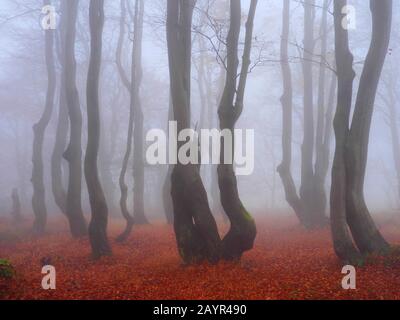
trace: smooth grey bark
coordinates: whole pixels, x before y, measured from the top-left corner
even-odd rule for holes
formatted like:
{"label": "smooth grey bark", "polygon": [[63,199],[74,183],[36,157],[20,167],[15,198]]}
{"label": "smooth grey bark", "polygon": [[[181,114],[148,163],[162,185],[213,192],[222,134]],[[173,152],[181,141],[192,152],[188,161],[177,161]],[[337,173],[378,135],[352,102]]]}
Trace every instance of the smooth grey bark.
{"label": "smooth grey bark", "polygon": [[132,89],[131,93],[133,97],[134,109],[133,151],[133,168],[134,190],[133,194],[134,200],[134,206],[133,215],[136,224],[148,224],[148,221],[145,215],[144,204],[144,177],[145,173],[144,158],[144,118],[141,104],[140,91],[143,76],[142,63],[142,46],[143,30],[144,8],[144,0],[137,0],[135,7],[134,46],[133,50],[135,51],[133,65],[134,79],[132,79]]}
{"label": "smooth grey bark", "polygon": [[51,166],[52,190],[55,201],[57,205],[63,214],[67,216],[66,205],[67,197],[63,182],[63,168],[62,164],[63,160],[63,154],[67,146],[67,139],[69,126],[68,121],[68,111],[66,98],[65,77],[65,36],[67,23],[66,8],[66,3],[64,0],[61,4],[61,20],[59,30],[58,53],[58,57],[61,65],[59,103],[58,117],[55,141],[51,161]]}
{"label": "smooth grey bark", "polygon": [[283,82],[283,94],[281,98],[282,110],[282,161],[278,168],[284,189],[285,195],[287,201],[294,211],[301,224],[306,225],[306,219],[302,201],[298,195],[291,171],[292,153],[293,112],[293,98],[292,77],[288,54],[288,48],[290,28],[290,0],[284,0],[282,18],[283,23],[282,30],[280,54],[282,76]]}
{"label": "smooth grey bark", "polygon": [[92,249],[92,254],[95,259],[111,254],[111,248],[108,242],[107,234],[108,210],[104,194],[99,178],[97,165],[100,137],[100,133],[99,86],[100,71],[102,54],[102,37],[104,22],[104,0],[91,0],[89,9],[90,31],[91,38],[90,45],[90,58],[87,82],[87,102],[88,140],[85,159],[85,176],[89,194],[92,216],[89,226],[89,237]]}
{"label": "smooth grey bark", "polygon": [[[230,5],[230,26],[226,42],[227,44],[227,73],[224,91],[221,100],[218,111],[220,126],[220,130],[228,130],[233,134],[235,125],[242,113],[244,105],[244,96],[247,78],[251,61],[250,60],[253,32],[255,14],[258,1],[252,0],[250,6],[246,27],[245,43],[242,61],[242,65],[238,82],[237,77],[239,64],[238,53],[239,38],[241,26],[241,4],[240,0],[231,0]],[[222,241],[222,257],[229,260],[236,259],[240,259],[244,252],[253,248],[255,238],[257,233],[254,219],[246,209],[240,199],[237,184],[237,179],[234,171],[233,164],[225,163],[224,153],[226,140],[221,138],[221,160],[218,169],[218,180],[222,205],[224,210],[230,221],[231,226],[228,232]],[[232,154],[232,159],[234,159],[234,138],[233,145],[228,147]]]}
{"label": "smooth grey bark", "polygon": [[[174,166],[169,164],[166,176],[164,182],[162,191],[163,195],[163,204],[164,212],[166,217],[167,223],[172,225],[174,221],[174,213],[173,204],[171,196],[171,177]],[[173,106],[171,97],[170,96],[169,103],[168,118],[168,122],[173,120],[174,115],[173,114]]]}
{"label": "smooth grey bark", "polygon": [[[212,215],[208,202],[207,195],[200,176],[199,167],[194,164],[185,164],[179,163],[174,166],[171,178],[171,192],[174,209],[174,226],[179,254],[185,263],[196,263],[206,260],[218,262],[220,254],[220,239],[216,223]],[[171,94],[175,120],[178,126],[178,132],[190,128],[190,102],[192,38],[191,36],[193,12],[196,0],[169,0],[167,4],[167,38],[170,76]],[[179,141],[178,149],[184,144]]]}
{"label": "smooth grey bark", "polygon": [[64,75],[65,79],[65,91],[69,117],[70,123],[70,138],[68,146],[64,154],[64,158],[68,161],[69,169],[69,174],[66,207],[67,216],[69,220],[70,228],[73,237],[81,237],[87,235],[87,227],[81,206],[82,188],[82,115],[80,107],[79,95],[76,85],[76,68],[75,51],[76,25],[79,0],[69,0],[66,6],[66,17],[67,22],[65,40],[65,71]]}
{"label": "smooth grey bark", "polygon": [[326,69],[327,51],[328,29],[328,20],[329,0],[324,0],[322,11],[322,18],[320,32],[321,49],[320,56],[319,76],[318,81],[317,117],[316,140],[315,144],[316,154],[314,173],[314,193],[315,191],[314,203],[315,211],[325,216],[327,201],[325,186],[327,171],[326,164],[327,162],[329,167],[329,143],[326,139],[325,134],[330,134],[330,130],[326,131],[325,129],[331,129],[332,122],[325,122],[327,112],[328,112],[326,104],[326,95],[325,91],[326,87]]}
{"label": "smooth grey bark", "polygon": [[[46,98],[45,107],[40,119],[33,127],[33,149],[32,162],[33,166],[31,183],[32,181],[33,190],[32,205],[35,218],[33,225],[33,234],[40,235],[44,234],[47,220],[47,210],[45,200],[44,172],[43,163],[43,149],[44,137],[46,129],[50,120],[54,105],[54,101],[56,86],[56,77],[54,53],[54,30],[49,29],[45,31],[45,55],[48,84]],[[43,0],[43,6],[50,5],[50,0]]]}
{"label": "smooth grey bark", "polygon": [[360,255],[353,242],[352,237],[347,224],[346,203],[347,192],[346,183],[345,148],[349,131],[349,125],[352,102],[353,82],[355,77],[355,73],[353,69],[353,63],[354,59],[349,47],[349,40],[348,31],[342,27],[342,23],[344,16],[342,13],[342,8],[347,5],[347,0],[335,0],[334,5],[335,45],[335,51],[337,68],[338,90],[337,106],[334,121],[334,125],[336,144],[335,152],[332,170],[332,178],[330,202],[330,218],[334,249],[338,257],[345,262],[353,263],[360,259]]}
{"label": "smooth grey bark", "polygon": [[[338,96],[336,113],[334,123],[336,139],[335,157],[332,172],[331,203],[331,224],[334,247],[336,253],[340,259],[346,262],[357,263],[363,255],[374,253],[381,253],[388,250],[389,246],[376,227],[370,215],[364,199],[363,189],[368,151],[369,135],[378,84],[389,45],[391,26],[392,0],[379,1],[371,0],[370,4],[373,23],[371,45],[364,66],[360,81],[354,113],[350,128],[350,117],[352,101],[353,83],[355,76],[353,69],[353,56],[349,48],[348,32],[342,25],[343,18],[342,9],[347,4],[347,0],[335,0],[334,5],[335,31],[335,42],[338,80]],[[352,239],[359,249],[357,250]]]}
{"label": "smooth grey bark", "polygon": [[301,167],[301,176],[300,197],[303,203],[303,208],[305,216],[305,227],[310,228],[325,226],[327,221],[325,212],[319,210],[315,200],[316,196],[314,164],[313,165],[314,155],[315,140],[314,109],[313,68],[313,59],[315,42],[314,35],[315,9],[315,0],[305,0],[303,4],[304,8],[304,52],[302,62],[304,85],[304,92],[303,101],[304,111],[303,115],[304,133],[302,148],[301,152],[302,156]]}
{"label": "smooth grey bark", "polygon": [[[128,125],[127,140],[125,152],[119,178],[119,184],[121,192],[120,201],[120,206],[122,214],[127,223],[125,229],[117,238],[117,242],[123,242],[128,238],[134,225],[134,221],[133,217],[129,212],[127,204],[128,194],[128,187],[125,180],[128,167],[128,165],[132,150],[133,132],[134,103],[131,95]],[[122,64],[122,49],[126,31],[125,32],[126,14],[126,0],[121,0],[120,32],[117,49],[116,58],[118,69],[122,82],[128,91],[131,92],[131,83],[126,74]],[[133,71],[134,51],[133,49],[132,54],[132,69]],[[132,70],[132,77],[133,77],[134,73]]]}

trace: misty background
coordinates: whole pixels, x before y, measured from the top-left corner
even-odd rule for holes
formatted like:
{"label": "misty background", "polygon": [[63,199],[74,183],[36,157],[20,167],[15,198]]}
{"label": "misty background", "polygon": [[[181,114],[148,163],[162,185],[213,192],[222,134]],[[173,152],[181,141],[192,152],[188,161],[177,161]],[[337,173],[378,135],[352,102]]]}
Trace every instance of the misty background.
{"label": "misty background", "polygon": [[[30,0],[1,0],[0,8],[0,215],[8,215],[11,209],[11,193],[13,188],[19,189],[24,215],[31,215],[32,186],[30,182],[32,167],[31,159],[33,138],[32,127],[39,119],[44,107],[47,84],[47,78],[44,54],[44,32],[40,26],[42,2]],[[293,214],[285,199],[282,185],[276,169],[281,160],[281,148],[282,120],[280,99],[283,90],[279,59],[279,49],[282,21],[282,2],[278,0],[261,0],[257,9],[254,34],[253,61],[259,62],[249,75],[246,93],[244,111],[236,128],[255,129],[255,169],[252,175],[238,177],[240,195],[245,206],[256,215],[268,215],[276,213]],[[129,108],[129,94],[121,82],[116,63],[116,53],[119,31],[120,2],[107,0],[105,4],[105,22],[103,38],[103,57],[100,88],[102,129],[99,168],[102,181],[106,178],[102,174],[103,160],[111,155],[110,169],[114,188],[105,189],[111,215],[120,217],[118,179],[125,150]],[[400,58],[400,1],[394,1],[392,38],[377,98],[372,129],[365,189],[366,200],[373,213],[393,212],[400,207],[390,131],[388,123],[389,110],[382,98],[387,92],[384,79],[395,77],[397,101],[400,96],[399,62]],[[169,101],[169,75],[165,28],[166,0],[147,0],[145,4],[143,47],[143,79],[141,94],[145,133],[152,128],[167,128]],[[303,81],[301,63],[304,13],[301,1],[292,1],[289,47],[292,64],[294,96],[293,176],[298,187],[300,178],[300,150],[303,136],[302,109]],[[77,61],[77,85],[80,95],[81,109],[84,117],[83,151],[86,145],[85,92],[89,53],[88,1],[80,1],[77,29],[76,57]],[[369,7],[365,0],[349,1],[356,9],[356,28],[350,31],[351,48],[355,56],[356,88],[370,40],[371,23]],[[150,219],[164,218],[162,206],[162,187],[167,170],[166,166],[145,166],[145,202],[146,214]],[[45,167],[46,199],[50,215],[59,215],[51,190],[50,160],[55,141],[58,107],[57,97],[50,124],[46,130],[43,155]],[[192,122],[194,127],[200,119],[201,102],[197,82],[198,74],[194,66],[192,72]],[[208,65],[216,75],[220,67],[213,49],[206,38]],[[124,40],[123,59],[126,71],[129,76],[132,42],[129,36]],[[328,57],[333,55],[333,16],[329,14]],[[205,1],[199,0],[193,24],[199,26]],[[126,180],[130,187],[128,205],[132,205],[132,167],[131,162]],[[84,195],[82,204],[86,213],[90,212],[86,184],[82,181]],[[319,34],[322,8],[316,7],[315,34]],[[193,47],[193,66],[198,58],[199,48],[194,42]],[[319,63],[314,63],[314,82],[317,89]],[[250,1],[243,1],[243,26]],[[214,109],[216,120],[218,103],[216,97]],[[205,178],[206,189],[210,191],[210,182]],[[330,180],[328,175],[326,188],[329,188]],[[62,68],[56,58],[58,71]],[[132,23],[128,21],[129,27],[132,34]],[[334,143],[332,138],[331,151],[332,156]],[[208,170],[203,170],[203,175],[207,176]],[[315,102],[318,90],[314,90]],[[327,80],[332,76],[328,70]],[[59,1],[55,3],[59,12]],[[319,51],[318,40],[315,51]]]}

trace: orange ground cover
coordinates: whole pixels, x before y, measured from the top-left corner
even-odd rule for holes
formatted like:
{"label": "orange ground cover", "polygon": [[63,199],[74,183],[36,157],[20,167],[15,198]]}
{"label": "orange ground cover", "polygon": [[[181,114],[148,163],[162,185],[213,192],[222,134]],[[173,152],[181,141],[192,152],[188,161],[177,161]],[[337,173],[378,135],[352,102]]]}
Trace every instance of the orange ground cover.
{"label": "orange ground cover", "polygon": [[[6,241],[0,242],[0,258],[9,259],[15,267],[17,274],[14,280],[8,281],[0,280],[0,299],[7,299],[400,299],[400,260],[394,257],[389,259],[377,259],[373,263],[357,269],[357,290],[347,292],[341,288],[341,267],[332,250],[329,229],[307,232],[297,225],[295,219],[277,218],[268,218],[258,222],[258,236],[254,250],[245,255],[240,263],[221,263],[217,265],[182,266],[176,250],[172,228],[161,224],[136,228],[128,242],[124,244],[117,244],[113,240],[123,226],[121,221],[112,221],[110,228],[110,237],[112,241],[114,256],[97,261],[89,260],[90,249],[88,240],[72,240],[63,222],[52,227],[52,233],[40,239],[25,240],[13,244]],[[54,292],[41,290],[41,259],[50,258],[57,271],[57,288]],[[386,237],[394,244],[400,244],[400,226],[393,223],[387,223],[381,227]]]}

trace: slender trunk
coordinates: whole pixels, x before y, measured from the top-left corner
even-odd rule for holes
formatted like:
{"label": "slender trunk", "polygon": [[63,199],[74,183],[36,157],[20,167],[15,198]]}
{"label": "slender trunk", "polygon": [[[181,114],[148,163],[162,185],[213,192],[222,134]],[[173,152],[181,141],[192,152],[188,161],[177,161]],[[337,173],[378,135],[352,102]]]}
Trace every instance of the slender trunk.
{"label": "slender trunk", "polygon": [[[51,161],[52,193],[53,191],[54,198],[57,205],[63,214],[67,215],[66,206],[67,197],[63,182],[63,167],[62,169],[63,154],[67,146],[67,139],[69,126],[68,121],[68,112],[65,87],[65,32],[67,22],[65,13],[64,15],[63,13],[60,25],[58,53],[59,59],[61,65],[59,107],[58,118],[55,141]],[[64,0],[61,4],[61,12],[66,13],[66,3]]]}
{"label": "slender trunk", "polygon": [[[45,107],[42,115],[38,123],[35,124],[33,128],[34,137],[33,142],[33,152],[32,161],[33,165],[32,176],[33,193],[32,202],[33,210],[35,217],[33,227],[33,232],[38,235],[42,235],[45,231],[47,216],[47,212],[45,200],[44,171],[43,164],[43,147],[45,131],[49,123],[54,105],[54,101],[56,85],[56,75],[54,57],[54,30],[45,30],[45,54],[47,73],[48,84]],[[44,0],[43,4],[46,6],[50,4],[50,0]]]}
{"label": "slender trunk", "polygon": [[390,41],[392,14],[392,0],[371,0],[370,4],[372,16],[372,34],[371,45],[366,58],[361,78],[355,106],[354,114],[346,146],[346,157],[347,181],[348,194],[346,206],[347,212],[347,220],[358,248],[364,254],[376,252],[382,252],[388,250],[389,246],[378,230],[372,219],[364,199],[364,181],[366,170],[370,130],[374,108],[375,99],[380,78]]}
{"label": "slender trunk", "polygon": [[347,224],[346,203],[347,194],[346,185],[345,148],[348,135],[351,108],[352,102],[353,82],[355,77],[355,73],[353,69],[353,56],[349,48],[349,40],[348,31],[342,27],[342,23],[344,16],[341,9],[347,5],[347,0],[335,0],[334,5],[335,35],[335,47],[337,67],[338,89],[337,107],[334,122],[334,126],[336,142],[336,146],[332,170],[332,179],[330,203],[331,208],[330,212],[331,226],[334,249],[338,257],[343,261],[353,263],[359,260],[360,256],[356,248],[353,243],[352,237]]}
{"label": "slender trunk", "polygon": [[[335,0],[335,7],[336,55],[338,74],[338,105],[334,122],[336,138],[336,149],[332,175],[331,204],[331,216],[334,247],[337,254],[343,261],[357,262],[361,255],[386,252],[390,247],[376,227],[366,205],[363,192],[368,152],[369,136],[376,94],[379,81],[389,44],[391,27],[392,1],[388,0],[379,1],[371,0],[370,4],[373,24],[371,44],[361,77],[354,113],[350,129],[349,128],[353,82],[355,75],[352,68],[353,58],[349,48],[348,33],[342,26],[343,17],[342,8],[347,4],[347,0]],[[351,234],[359,250],[359,253],[351,240]]]}
{"label": "slender trunk", "polygon": [[[163,186],[163,204],[165,215],[166,215],[167,223],[172,225],[174,220],[173,205],[171,195],[171,177],[173,169],[173,165],[169,165]],[[174,115],[173,114],[173,109],[172,100],[170,96],[168,115],[168,122],[173,120]]]}
{"label": "slender trunk", "polygon": [[324,139],[325,127],[330,127],[331,123],[325,123],[325,114],[327,110],[326,105],[325,91],[326,83],[326,69],[325,65],[327,57],[327,39],[328,27],[327,18],[329,7],[328,0],[324,0],[322,11],[322,18],[320,32],[321,48],[319,72],[318,86],[317,115],[316,144],[316,154],[314,178],[314,190],[315,194],[314,199],[314,206],[316,211],[324,216],[326,212],[327,196],[325,190],[326,173],[324,171],[326,146],[324,143]]}
{"label": "slender trunk", "polygon": [[[231,0],[231,5],[230,10],[231,14],[230,27],[227,38],[227,76],[224,91],[218,111],[221,130],[228,130],[234,136],[234,127],[243,110],[244,100],[244,95],[249,67],[255,13],[258,0],[252,0],[246,25],[246,31],[245,44],[238,86],[237,83],[237,72],[239,63],[238,54],[239,37],[241,26],[241,5],[240,0]],[[231,146],[226,146],[226,140],[221,138],[221,161],[218,167],[218,179],[222,206],[231,223],[230,229],[222,241],[222,256],[226,259],[240,259],[244,252],[252,249],[256,235],[256,225],[251,215],[244,207],[240,199],[238,190],[236,177],[232,163],[228,164],[224,157],[224,150],[230,150],[234,161],[234,139],[233,137]]]}
{"label": "slender trunk", "polygon": [[107,235],[108,209],[103,190],[99,180],[97,164],[100,136],[99,85],[99,77],[101,64],[102,50],[102,37],[104,22],[104,0],[91,0],[89,10],[90,20],[91,50],[87,84],[87,106],[88,128],[88,141],[85,160],[85,176],[87,184],[92,212],[92,218],[89,225],[89,236],[92,249],[92,254],[94,258],[99,258],[105,255],[111,255],[111,248],[109,245]]}
{"label": "slender trunk", "polygon": [[[125,180],[127,170],[130,157],[132,150],[134,109],[132,97],[131,98],[129,116],[127,139],[126,148],[119,179],[119,184],[121,192],[120,203],[121,212],[126,221],[126,226],[124,231],[117,238],[117,242],[123,242],[128,238],[132,230],[134,223],[133,216],[129,212],[127,204],[128,192],[128,187]],[[117,53],[117,63],[120,76],[125,87],[130,91],[131,83],[128,79],[122,65],[122,46],[125,35],[126,6],[126,0],[121,0],[120,34],[119,37]],[[134,55],[132,52],[132,64],[134,60]],[[132,65],[132,74],[134,74],[133,69]]]}
{"label": "slender trunk", "polygon": [[[206,191],[203,185],[197,165],[178,163],[173,170],[171,178],[171,192],[174,209],[174,226],[179,254],[185,263],[196,263],[206,259],[212,262],[218,261],[220,253],[220,240],[216,223],[209,207]],[[196,1],[192,0],[183,1],[177,0],[169,0],[167,4],[167,36],[171,89],[174,114],[174,118],[178,125],[178,132],[190,128],[190,95],[191,61],[191,36],[193,12]],[[182,142],[178,142],[178,148],[182,147]]]}
{"label": "slender trunk", "polygon": [[305,225],[306,221],[302,202],[298,195],[291,171],[292,154],[293,110],[293,100],[292,77],[288,56],[289,31],[290,29],[290,0],[284,0],[283,11],[283,24],[281,42],[281,66],[284,92],[281,98],[282,110],[282,161],[278,168],[284,189],[286,198],[287,201],[294,211],[301,224]]}
{"label": "slender trunk", "polygon": [[134,138],[133,147],[133,167],[134,189],[134,219],[136,224],[148,224],[144,209],[144,160],[144,127],[144,121],[143,112],[141,104],[140,89],[143,76],[142,65],[142,47],[143,27],[144,5],[144,0],[137,0],[135,7],[134,47],[135,55],[133,63],[134,67],[133,70],[135,77],[132,81],[132,89],[131,93],[134,101],[134,130],[133,134]]}
{"label": "slender trunk", "polygon": [[76,24],[78,9],[78,0],[71,0],[67,2],[66,13],[68,23],[66,28],[65,51],[65,91],[67,103],[70,122],[70,139],[68,147],[64,154],[64,158],[68,161],[69,167],[69,175],[67,195],[66,210],[71,232],[74,237],[81,237],[87,235],[87,227],[81,206],[82,170],[82,115],[80,107],[79,95],[76,85],[76,69],[75,50]]}
{"label": "slender trunk", "polygon": [[302,64],[304,83],[304,94],[303,98],[304,112],[303,116],[304,130],[304,134],[302,147],[301,176],[300,197],[303,203],[303,207],[305,215],[305,226],[308,228],[318,227],[326,224],[326,219],[324,213],[319,211],[316,205],[315,197],[314,174],[313,160],[314,156],[314,109],[313,70],[314,40],[315,0],[304,0],[304,51]]}

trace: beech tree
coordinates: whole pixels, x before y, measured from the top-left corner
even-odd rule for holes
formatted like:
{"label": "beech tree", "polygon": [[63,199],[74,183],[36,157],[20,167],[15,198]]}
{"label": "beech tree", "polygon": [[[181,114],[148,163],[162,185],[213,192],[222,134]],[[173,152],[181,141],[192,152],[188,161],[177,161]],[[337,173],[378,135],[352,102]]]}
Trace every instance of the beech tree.
{"label": "beech tree", "polygon": [[350,119],[353,93],[353,83],[355,76],[353,69],[353,56],[349,47],[348,30],[342,25],[345,18],[342,10],[347,4],[347,0],[335,0],[334,5],[336,58],[337,64],[338,86],[338,97],[336,113],[334,123],[336,138],[336,145],[335,156],[332,173],[331,202],[331,225],[335,252],[341,260],[356,263],[362,256],[373,253],[381,254],[389,250],[389,245],[379,231],[374,223],[364,199],[364,181],[366,170],[370,130],[378,84],[388,50],[391,32],[392,10],[392,0],[370,0],[370,8],[372,16],[372,35],[370,47],[366,58],[361,76],[352,119]]}
{"label": "beech tree", "polygon": [[148,224],[148,221],[145,215],[144,208],[144,176],[145,172],[144,159],[144,121],[143,112],[141,104],[140,91],[143,76],[142,65],[142,46],[143,30],[144,8],[144,0],[137,0],[135,5],[134,38],[134,60],[132,60],[132,71],[134,74],[131,85],[131,97],[134,109],[133,152],[133,158],[134,202],[134,219],[136,224]]}
{"label": "beech tree", "polygon": [[67,146],[67,138],[69,125],[68,122],[68,113],[66,97],[65,74],[66,70],[65,63],[65,41],[66,27],[68,22],[66,11],[67,2],[62,0],[61,5],[61,18],[58,35],[58,42],[57,49],[59,62],[61,66],[60,78],[59,99],[58,105],[59,107],[55,142],[52,155],[51,162],[52,191],[57,205],[63,214],[67,215],[66,206],[66,191],[63,185],[63,172],[62,168],[63,154]]}
{"label": "beech tree", "polygon": [[[200,176],[199,167],[195,164],[183,164],[179,162],[174,167],[171,177],[171,192],[174,210],[174,226],[179,254],[185,263],[196,263],[206,259],[212,262],[218,261],[220,254],[220,239],[216,223],[212,215],[209,205],[206,192]],[[179,132],[190,127],[191,112],[190,100],[192,37],[191,35],[193,12],[196,0],[170,0],[167,4],[167,38],[170,76],[171,93],[174,115],[174,119],[177,123]],[[177,141],[178,149],[185,143]]]}
{"label": "beech tree", "polygon": [[100,183],[97,164],[98,158],[100,135],[99,85],[100,72],[102,53],[102,37],[104,22],[104,0],[91,0],[89,9],[90,31],[91,38],[90,45],[90,58],[87,82],[87,106],[88,128],[88,140],[85,159],[85,176],[88,189],[92,214],[92,218],[89,225],[89,236],[92,249],[92,254],[94,258],[99,258],[102,256],[111,254],[111,248],[109,245],[107,235],[108,210],[107,205],[102,187]]}
{"label": "beech tree", "polygon": [[[33,141],[33,150],[32,161],[33,165],[31,182],[32,180],[33,191],[32,204],[35,217],[33,225],[33,230],[34,234],[41,235],[45,232],[47,217],[47,210],[45,200],[44,171],[43,164],[43,145],[45,132],[50,120],[54,105],[55,92],[56,88],[56,77],[54,53],[54,30],[49,29],[45,31],[45,55],[48,84],[46,98],[45,107],[40,119],[33,127],[34,138]],[[43,0],[43,6],[50,5],[50,0]]]}
{"label": "beech tree", "polygon": [[81,206],[82,188],[82,115],[80,107],[79,94],[76,85],[76,69],[75,50],[76,26],[79,0],[71,0],[66,2],[65,10],[66,20],[67,21],[65,39],[64,72],[64,78],[66,99],[68,110],[70,125],[70,137],[68,146],[64,154],[64,158],[68,161],[69,167],[69,174],[66,207],[66,211],[70,226],[71,233],[75,237],[81,237],[87,235],[87,227]]}
{"label": "beech tree", "polygon": [[[246,83],[251,61],[250,61],[254,22],[255,13],[258,1],[252,0],[250,6],[246,27],[246,32],[243,56],[241,70],[238,78],[238,71],[239,63],[238,54],[239,40],[241,25],[241,0],[231,0],[230,5],[230,26],[226,41],[227,49],[227,72],[225,85],[218,111],[220,126],[220,130],[229,130],[234,138],[234,127],[243,112],[244,104],[244,98]],[[230,230],[224,238],[222,242],[222,254],[225,259],[239,259],[245,251],[252,249],[256,235],[256,225],[251,215],[244,207],[240,199],[238,190],[236,177],[232,163],[228,164],[225,160],[225,139],[221,139],[221,159],[218,168],[218,179],[222,206],[231,223]],[[234,139],[231,146],[227,146],[232,154],[231,159],[234,159]]]}
{"label": "beech tree", "polygon": [[313,68],[316,40],[314,36],[315,14],[315,0],[308,0],[303,3],[305,12],[304,34],[305,34],[302,62],[304,85],[303,103],[304,107],[304,116],[303,120],[304,134],[301,152],[302,156],[301,163],[301,182],[300,191],[298,196],[291,170],[292,154],[293,110],[293,95],[292,74],[289,59],[289,52],[288,48],[290,29],[290,1],[284,1],[282,21],[281,53],[280,53],[283,84],[283,94],[281,98],[282,110],[282,161],[278,169],[284,188],[286,199],[296,214],[301,224],[307,228],[312,228],[325,226],[328,220],[325,215],[327,199],[325,188],[326,177],[329,171],[330,157],[330,147],[332,132],[334,97],[336,89],[336,76],[333,72],[330,83],[328,100],[326,97],[327,53],[329,0],[323,0],[322,13],[319,37],[320,44],[318,83],[317,114],[316,127],[314,123],[314,83]]}

